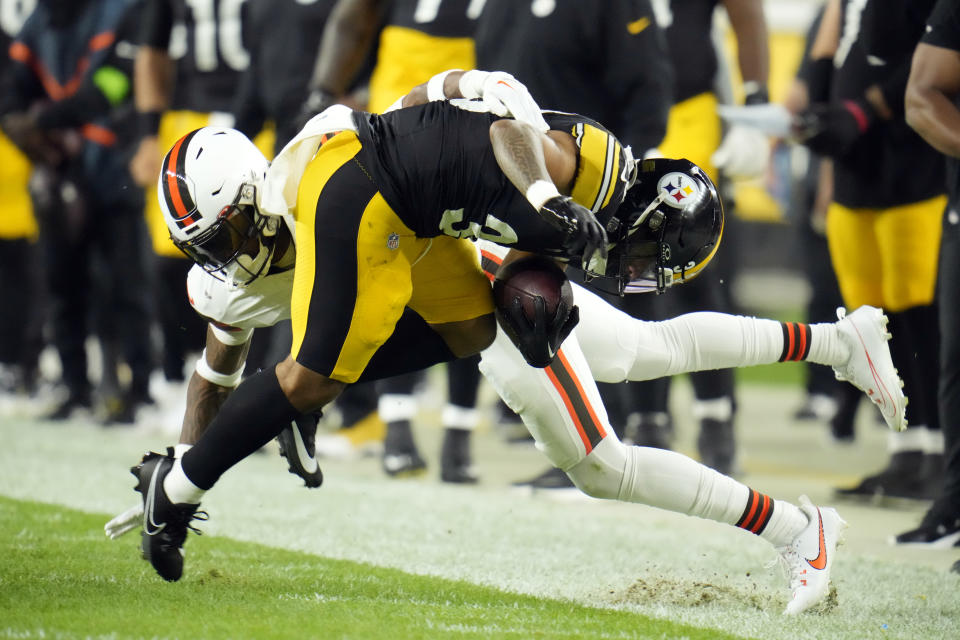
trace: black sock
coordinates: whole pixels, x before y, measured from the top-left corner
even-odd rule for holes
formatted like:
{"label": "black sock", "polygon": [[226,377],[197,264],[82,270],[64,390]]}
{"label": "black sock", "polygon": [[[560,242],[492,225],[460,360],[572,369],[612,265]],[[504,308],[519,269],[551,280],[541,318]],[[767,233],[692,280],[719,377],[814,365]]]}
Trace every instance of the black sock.
{"label": "black sock", "polygon": [[280,386],[273,366],[248,378],[229,396],[202,437],[182,458],[182,468],[188,479],[198,487],[205,490],[211,488],[225,471],[266,444],[301,414],[290,403]]}
{"label": "black sock", "polygon": [[454,405],[467,408],[472,408],[476,406],[477,396],[481,374],[478,367],[480,360],[480,354],[450,362],[447,366],[448,396],[448,402]]}

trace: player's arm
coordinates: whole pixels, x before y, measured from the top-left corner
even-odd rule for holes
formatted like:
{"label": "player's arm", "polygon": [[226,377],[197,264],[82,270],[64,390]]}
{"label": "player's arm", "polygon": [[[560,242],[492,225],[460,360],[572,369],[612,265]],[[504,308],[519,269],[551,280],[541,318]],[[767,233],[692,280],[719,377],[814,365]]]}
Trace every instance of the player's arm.
{"label": "player's arm", "polygon": [[162,113],[169,107],[173,88],[175,66],[167,50],[173,25],[172,9],[168,0],[149,0],[143,10],[139,42],[134,62],[133,78],[134,86],[134,104],[137,115],[137,134],[141,139],[129,166],[133,178],[140,185],[146,187],[153,185],[159,172],[162,155],[157,138]]}
{"label": "player's arm", "polygon": [[317,58],[309,85],[309,95],[302,109],[302,118],[319,112],[343,98],[360,71],[372,48],[379,28],[390,5],[390,0],[339,0],[333,8],[325,25]]}
{"label": "player's arm", "polygon": [[607,240],[605,231],[591,211],[577,203],[568,196],[575,176],[577,157],[575,142],[567,132],[553,131],[541,132],[528,123],[503,118],[492,123],[490,127],[490,137],[494,153],[499,166],[509,180],[527,199],[547,223],[566,235],[565,247],[568,257],[581,258],[586,264],[596,251],[605,259]]}
{"label": "player's arm", "polygon": [[914,54],[906,92],[906,119],[908,124],[932,146],[944,154],[954,157],[960,157],[960,113],[954,101],[960,90],[960,51],[927,44],[920,42]]}
{"label": "player's arm", "polygon": [[768,34],[762,0],[724,0],[724,5],[737,41],[738,64],[745,88],[747,102],[767,102],[767,84],[769,72]]}
{"label": "player's arm", "polygon": [[211,323],[208,327],[205,349],[198,360],[195,370],[188,384],[186,409],[180,435],[180,444],[192,444],[196,443],[233,390],[239,383],[249,348],[251,331],[244,331]]}

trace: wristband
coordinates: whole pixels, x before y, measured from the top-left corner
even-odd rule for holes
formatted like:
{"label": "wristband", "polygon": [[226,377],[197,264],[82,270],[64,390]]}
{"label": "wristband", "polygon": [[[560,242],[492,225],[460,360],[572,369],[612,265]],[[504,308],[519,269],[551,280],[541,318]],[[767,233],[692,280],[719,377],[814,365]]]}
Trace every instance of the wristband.
{"label": "wristband", "polygon": [[461,75],[458,83],[461,95],[467,99],[474,99],[482,97],[482,86],[489,74],[489,72],[477,70],[470,70]]}
{"label": "wristband", "polygon": [[544,180],[536,180],[525,190],[525,197],[538,212],[548,200],[561,195],[556,186],[551,182]]}
{"label": "wristband", "polygon": [[208,381],[219,386],[230,388],[236,387],[240,382],[244,368],[243,362],[237,371],[232,374],[223,374],[212,369],[206,359],[206,348],[196,362],[195,370],[198,375]]}
{"label": "wristband", "polygon": [[162,115],[162,111],[158,110],[150,110],[152,111],[137,112],[136,116],[137,130],[141,137],[148,137],[157,136],[159,129]]}
{"label": "wristband", "polygon": [[431,77],[427,83],[427,99],[430,101],[442,101],[447,99],[444,89],[444,83],[447,76],[454,71],[461,71],[458,69],[452,69],[436,74]]}

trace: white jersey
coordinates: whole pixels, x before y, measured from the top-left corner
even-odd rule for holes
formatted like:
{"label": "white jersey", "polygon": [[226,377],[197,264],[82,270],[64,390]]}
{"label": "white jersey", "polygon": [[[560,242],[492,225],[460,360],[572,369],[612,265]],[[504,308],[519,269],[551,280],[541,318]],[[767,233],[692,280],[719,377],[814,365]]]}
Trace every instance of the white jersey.
{"label": "white jersey", "polygon": [[198,264],[190,269],[187,279],[187,291],[190,303],[200,315],[216,323],[238,328],[251,330],[255,328],[272,326],[290,317],[290,303],[294,274],[294,269],[271,275],[260,276],[246,286],[240,287],[219,279],[208,273]]}

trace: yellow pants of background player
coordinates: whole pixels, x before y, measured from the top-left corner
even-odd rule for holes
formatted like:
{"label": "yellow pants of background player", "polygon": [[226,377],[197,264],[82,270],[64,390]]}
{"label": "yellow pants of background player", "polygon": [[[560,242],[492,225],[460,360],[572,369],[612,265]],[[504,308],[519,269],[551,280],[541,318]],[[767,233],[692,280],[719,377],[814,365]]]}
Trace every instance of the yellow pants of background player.
{"label": "yellow pants of background player", "polygon": [[32,202],[28,188],[31,166],[28,160],[16,146],[0,131],[0,207],[0,239],[10,239],[35,238],[38,232],[37,222],[34,216]]}
{"label": "yellow pants of background player", "polygon": [[711,93],[703,93],[680,102],[672,106],[669,112],[667,132],[664,139],[658,147],[661,153],[667,158],[683,158],[692,162],[705,171],[715,183],[718,179],[717,171],[710,158],[720,145],[722,134],[720,120],[717,114],[717,97]]}
{"label": "yellow pants of background player", "polygon": [[493,313],[492,289],[481,268],[471,241],[451,237],[417,238],[386,202],[363,168],[354,159],[361,147],[356,134],[345,130],[326,142],[308,166],[301,180],[295,214],[297,253],[291,305],[293,341],[291,353],[298,363],[316,372],[342,382],[355,383],[379,347],[391,336],[406,306],[430,324],[460,322]]}
{"label": "yellow pants of background player", "polygon": [[851,309],[867,304],[895,312],[932,303],[935,291],[942,216],[946,203],[946,196],[939,196],[928,200],[880,210],[868,209],[850,209],[833,202],[827,210],[826,231],[831,258],[845,305]]}

